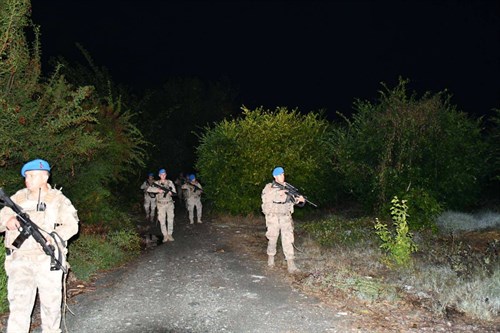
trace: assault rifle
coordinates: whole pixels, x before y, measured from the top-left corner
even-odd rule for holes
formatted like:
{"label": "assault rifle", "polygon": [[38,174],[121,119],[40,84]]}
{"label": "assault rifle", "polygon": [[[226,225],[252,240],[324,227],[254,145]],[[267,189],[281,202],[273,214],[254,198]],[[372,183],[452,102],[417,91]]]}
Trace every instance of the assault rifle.
{"label": "assault rifle", "polygon": [[[50,270],[52,271],[61,269],[64,273],[68,272],[62,263],[61,252],[58,248],[59,258],[56,258],[54,246],[49,244],[46,238],[42,234],[39,227],[31,220],[28,214],[23,211],[18,205],[14,203],[10,197],[6,194],[2,188],[0,188],[0,205],[2,205],[11,208],[16,214],[16,219],[20,222],[19,235],[13,242],[12,245],[18,249],[19,249],[25,240],[32,236],[36,242],[40,244],[44,252],[51,257],[51,265]],[[54,236],[51,232],[50,236],[55,240]]]}
{"label": "assault rifle", "polygon": [[196,190],[203,192],[203,189],[195,184],[191,182],[187,182],[186,184],[187,184],[194,187],[194,192],[198,191]]}
{"label": "assault rifle", "polygon": [[163,186],[159,184],[155,183],[154,182],[151,186],[158,188],[164,191],[163,195],[164,199],[168,193],[168,192],[172,192],[172,196],[175,196],[176,194],[176,193],[172,191],[172,188]]}
{"label": "assault rifle", "polygon": [[301,194],[300,194],[299,190],[290,184],[285,182],[284,184],[279,183],[275,181],[273,181],[273,186],[278,187],[282,190],[285,190],[288,195],[295,199],[300,196],[303,196],[306,202],[317,208],[318,206],[314,203],[310,201],[306,197]]}

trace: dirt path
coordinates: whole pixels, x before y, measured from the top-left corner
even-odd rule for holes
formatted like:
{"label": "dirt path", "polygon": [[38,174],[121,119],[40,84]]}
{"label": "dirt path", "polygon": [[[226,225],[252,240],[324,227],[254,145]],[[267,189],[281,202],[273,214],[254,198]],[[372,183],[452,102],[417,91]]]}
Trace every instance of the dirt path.
{"label": "dirt path", "polygon": [[103,276],[96,281],[95,291],[82,294],[70,299],[69,306],[75,315],[67,314],[66,322],[69,332],[285,332],[356,332],[360,330],[351,329],[350,318],[341,312],[336,312],[316,299],[293,290],[278,271],[268,270],[263,262],[247,254],[234,251],[229,241],[228,233],[232,233],[225,224],[208,223],[189,226],[177,222],[174,242],[159,245],[125,267]]}

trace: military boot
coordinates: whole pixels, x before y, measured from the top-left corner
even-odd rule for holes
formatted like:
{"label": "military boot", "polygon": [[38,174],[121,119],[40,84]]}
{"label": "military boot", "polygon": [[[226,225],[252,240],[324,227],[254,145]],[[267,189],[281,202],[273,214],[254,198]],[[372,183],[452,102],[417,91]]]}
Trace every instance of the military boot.
{"label": "military boot", "polygon": [[291,260],[287,260],[288,272],[291,273],[295,273],[299,272],[299,269],[297,268],[293,259],[289,259]]}
{"label": "military boot", "polygon": [[268,267],[273,267],[275,266],[274,257],[275,256],[269,255],[268,258]]}
{"label": "military boot", "polygon": [[174,241],[174,239],[171,234],[169,234],[168,233],[167,238],[169,241]]}

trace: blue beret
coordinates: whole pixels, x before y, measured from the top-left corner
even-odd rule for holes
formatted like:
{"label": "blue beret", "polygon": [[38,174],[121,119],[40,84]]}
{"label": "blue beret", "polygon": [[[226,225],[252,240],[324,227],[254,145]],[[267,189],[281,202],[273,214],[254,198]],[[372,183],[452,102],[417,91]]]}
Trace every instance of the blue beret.
{"label": "blue beret", "polygon": [[152,173],[148,173],[148,177],[154,176],[154,174]]}
{"label": "blue beret", "polygon": [[22,167],[21,171],[21,175],[25,178],[25,173],[26,171],[35,170],[44,170],[50,172],[50,166],[48,162],[44,160],[40,159],[36,159],[29,162],[28,162]]}
{"label": "blue beret", "polygon": [[190,174],[189,176],[189,180],[192,181],[196,179],[194,178],[196,178],[194,174]]}
{"label": "blue beret", "polygon": [[283,174],[284,174],[284,169],[281,167],[276,167],[273,171],[273,176],[277,176]]}
{"label": "blue beret", "polygon": [[159,174],[166,174],[166,170],[164,169],[160,169],[159,172]]}

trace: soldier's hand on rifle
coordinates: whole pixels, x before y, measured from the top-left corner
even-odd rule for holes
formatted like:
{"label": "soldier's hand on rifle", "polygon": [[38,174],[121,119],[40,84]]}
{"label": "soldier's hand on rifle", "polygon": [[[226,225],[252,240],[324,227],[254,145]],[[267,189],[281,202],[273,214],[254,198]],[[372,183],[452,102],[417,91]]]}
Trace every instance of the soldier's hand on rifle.
{"label": "soldier's hand on rifle", "polygon": [[7,229],[12,231],[13,230],[18,230],[20,226],[20,224],[16,217],[14,215],[7,220],[6,227]]}
{"label": "soldier's hand on rifle", "polygon": [[298,203],[303,203],[305,202],[305,198],[301,195],[295,198],[297,204]]}

